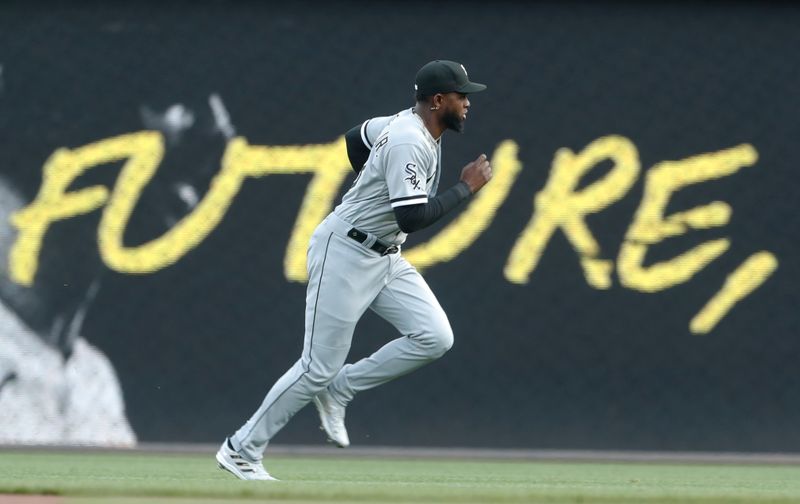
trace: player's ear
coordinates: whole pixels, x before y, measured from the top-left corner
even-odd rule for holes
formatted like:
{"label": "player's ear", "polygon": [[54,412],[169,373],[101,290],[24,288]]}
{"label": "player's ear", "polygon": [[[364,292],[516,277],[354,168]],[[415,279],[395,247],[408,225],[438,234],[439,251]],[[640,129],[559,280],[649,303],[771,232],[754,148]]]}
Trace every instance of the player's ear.
{"label": "player's ear", "polygon": [[431,99],[430,104],[431,104],[430,109],[432,111],[439,110],[441,107],[444,100],[444,95],[440,93],[436,93]]}

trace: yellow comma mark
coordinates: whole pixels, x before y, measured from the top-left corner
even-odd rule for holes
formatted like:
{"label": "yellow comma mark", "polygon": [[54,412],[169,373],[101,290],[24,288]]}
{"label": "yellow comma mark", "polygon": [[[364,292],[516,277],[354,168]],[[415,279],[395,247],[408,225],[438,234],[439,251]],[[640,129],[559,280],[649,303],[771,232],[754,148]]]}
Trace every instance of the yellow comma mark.
{"label": "yellow comma mark", "polygon": [[762,251],[752,255],[747,259],[732,273],[728,276],[721,290],[712,297],[709,301],[690,322],[690,331],[695,334],[708,334],[724,316],[732,309],[734,305],[752,292],[765,282],[778,267],[777,258],[771,253],[767,251]]}
{"label": "yellow comma mark", "polygon": [[404,256],[418,269],[422,270],[438,263],[450,261],[470,246],[491,223],[499,207],[505,200],[522,166],[517,157],[518,145],[513,141],[507,140],[498,145],[491,158],[493,173],[492,179],[475,197],[461,214],[438,233],[435,237],[404,252]]}
{"label": "yellow comma mark", "polygon": [[57,149],[46,162],[43,168],[43,179],[39,192],[33,202],[13,215],[11,221],[19,229],[19,234],[12,248],[9,261],[10,278],[17,283],[28,286],[32,285],[38,266],[38,260],[43,238],[50,225],[54,222],[90,212],[104,205],[109,197],[108,189],[102,186],[94,186],[66,193],[67,187],[79,176],[91,167],[128,158],[124,170],[135,172],[136,178],[149,179],[163,155],[163,139],[158,132],[143,131],[107,139],[73,150]]}
{"label": "yellow comma mark", "polygon": [[[547,244],[557,229],[561,227],[572,245],[580,255],[585,277],[590,286],[604,290],[611,286],[612,261],[599,258],[600,247],[585,222],[586,215],[602,210],[623,197],[638,177],[640,166],[637,150],[631,141],[621,136],[611,135],[597,139],[577,155],[568,149],[556,151],[550,176],[545,186],[535,197],[533,216],[513,247],[504,269],[505,276],[511,283],[526,284],[539,261]],[[614,161],[614,167],[605,176],[579,191],[575,191],[582,176],[599,163],[607,159]]]}
{"label": "yellow comma mark", "polygon": [[647,173],[643,197],[620,249],[618,260],[618,271],[621,283],[626,287],[644,292],[656,292],[687,281],[708,264],[726,251],[731,243],[726,238],[707,241],[672,259],[645,267],[643,264],[648,247],[660,242],[667,238],[684,234],[690,229],[701,229],[723,226],[730,220],[731,208],[726,203],[718,201],[665,217],[664,212],[672,194],[678,190],[689,185],[734,174],[741,168],[754,164],[759,156],[756,151],[749,143],[732,148],[691,157],[683,160],[663,162],[656,165]]}

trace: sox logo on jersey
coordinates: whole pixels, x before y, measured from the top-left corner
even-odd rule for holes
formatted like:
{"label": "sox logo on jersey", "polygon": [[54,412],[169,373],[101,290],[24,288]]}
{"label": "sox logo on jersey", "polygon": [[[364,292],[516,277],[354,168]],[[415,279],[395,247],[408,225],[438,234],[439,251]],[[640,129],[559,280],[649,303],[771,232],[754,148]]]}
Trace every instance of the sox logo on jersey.
{"label": "sox logo on jersey", "polygon": [[408,182],[413,188],[415,190],[419,190],[420,188],[419,186],[420,182],[415,171],[416,167],[416,163],[408,163],[405,167],[405,172],[409,174],[409,176],[403,179]]}

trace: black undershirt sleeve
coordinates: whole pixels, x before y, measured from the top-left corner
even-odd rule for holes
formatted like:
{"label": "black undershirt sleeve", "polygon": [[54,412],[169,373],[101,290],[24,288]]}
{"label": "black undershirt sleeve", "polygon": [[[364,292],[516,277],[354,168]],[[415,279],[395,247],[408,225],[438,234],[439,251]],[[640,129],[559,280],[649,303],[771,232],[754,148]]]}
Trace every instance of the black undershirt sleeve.
{"label": "black undershirt sleeve", "polygon": [[346,148],[349,162],[356,173],[360,172],[369,157],[370,149],[363,141],[361,135],[361,123],[348,131],[345,135]]}
{"label": "black undershirt sleeve", "polygon": [[471,191],[466,183],[462,181],[425,203],[420,204],[395,207],[394,212],[397,222],[401,230],[406,233],[410,233],[428,227],[454,208],[462,201],[466,199],[471,195]]}

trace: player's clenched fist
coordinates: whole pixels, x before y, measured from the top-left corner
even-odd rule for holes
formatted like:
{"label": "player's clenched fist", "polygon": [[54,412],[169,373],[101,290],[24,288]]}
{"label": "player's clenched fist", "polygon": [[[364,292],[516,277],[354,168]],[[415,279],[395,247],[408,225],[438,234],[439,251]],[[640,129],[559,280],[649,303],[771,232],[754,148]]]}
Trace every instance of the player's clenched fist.
{"label": "player's clenched fist", "polygon": [[492,177],[492,168],[485,154],[481,154],[477,159],[467,164],[462,170],[461,176],[460,180],[466,183],[469,187],[472,193],[475,193],[483,187]]}

